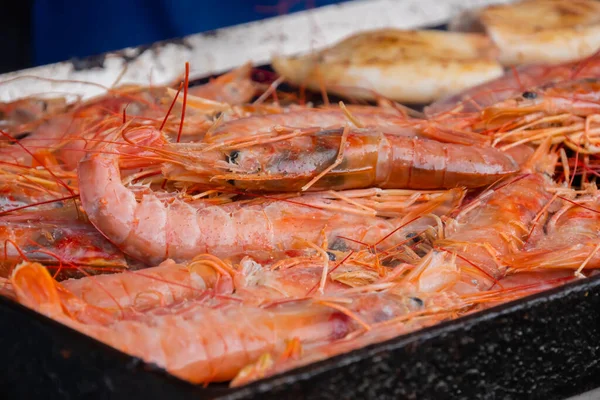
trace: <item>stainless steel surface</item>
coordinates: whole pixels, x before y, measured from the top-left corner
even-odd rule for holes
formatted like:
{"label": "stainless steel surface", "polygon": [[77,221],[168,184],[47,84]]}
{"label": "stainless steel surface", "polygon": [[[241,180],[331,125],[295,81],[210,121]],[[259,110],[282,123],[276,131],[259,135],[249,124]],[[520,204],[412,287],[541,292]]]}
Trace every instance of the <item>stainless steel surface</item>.
{"label": "stainless steel surface", "polygon": [[273,54],[288,55],[311,51],[331,44],[350,34],[358,31],[385,27],[410,28],[440,24],[465,9],[496,3],[507,3],[507,0],[356,0],[351,2],[334,5],[209,32],[189,36],[179,40],[151,46],[141,53],[139,49],[131,48],[109,54],[96,59],[98,67],[79,68],[71,62],[63,62],[21,71],[0,75],[0,101],[9,101],[32,95],[69,95],[72,100],[80,97],[87,98],[101,94],[116,83],[159,84],[169,83],[182,76],[185,62],[190,61],[191,76],[200,77],[222,72],[250,61],[258,65],[268,63]]}

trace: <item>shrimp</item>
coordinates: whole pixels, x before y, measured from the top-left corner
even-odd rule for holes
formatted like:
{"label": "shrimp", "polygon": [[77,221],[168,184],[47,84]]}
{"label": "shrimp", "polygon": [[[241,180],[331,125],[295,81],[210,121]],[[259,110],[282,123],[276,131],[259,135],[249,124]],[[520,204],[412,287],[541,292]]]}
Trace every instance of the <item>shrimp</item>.
{"label": "shrimp", "polygon": [[0,236],[4,239],[0,245],[0,276],[8,276],[12,268],[24,260],[41,262],[54,268],[61,277],[81,275],[83,270],[87,274],[108,271],[118,271],[128,268],[128,263],[123,253],[108,241],[90,224],[71,220],[53,221],[19,217],[21,218],[0,218]]}
{"label": "shrimp", "polygon": [[264,138],[276,136],[283,131],[292,131],[296,129],[323,128],[337,128],[345,126],[350,122],[356,127],[375,128],[387,133],[407,136],[416,135],[450,143],[485,145],[488,141],[486,137],[475,133],[457,130],[449,131],[435,121],[430,121],[414,118],[408,118],[394,109],[365,106],[349,106],[344,109],[330,107],[322,108],[307,108],[285,112],[266,115],[257,115],[233,120],[222,124],[211,130],[210,134],[204,137],[204,142],[214,144],[229,144],[253,138]]}
{"label": "shrimp", "polygon": [[[169,258],[178,262],[188,260],[201,253],[209,253],[219,256],[246,255],[294,248],[299,240],[315,243],[326,237],[329,243],[334,243],[339,235],[363,242],[374,242],[394,232],[399,220],[382,218],[368,213],[341,213],[334,200],[331,205],[315,203],[319,199],[287,198],[258,199],[248,202],[235,202],[223,205],[193,205],[173,196],[168,203],[162,202],[156,192],[148,191],[143,194],[139,202],[131,188],[122,183],[118,153],[106,151],[89,154],[79,164],[79,187],[82,206],[93,225],[125,253],[148,264],[155,265]],[[462,199],[463,191],[459,190],[447,193],[444,199],[433,199],[433,209],[447,200],[454,204]],[[393,235],[387,239],[393,241],[401,238]]]}
{"label": "shrimp", "polygon": [[466,90],[461,93],[439,100],[425,108],[425,113],[427,117],[440,120],[447,120],[455,114],[458,120],[466,118],[472,113],[478,114],[483,109],[528,91],[530,89],[556,83],[586,78],[596,78],[600,73],[600,54],[595,54],[583,60],[555,65],[537,64],[524,66],[508,71],[501,77]]}
{"label": "shrimp", "polygon": [[123,351],[163,367],[176,376],[194,383],[206,383],[212,381],[227,381],[234,377],[244,365],[255,361],[263,353],[277,351],[285,347],[287,341],[296,338],[306,345],[327,343],[346,336],[351,333],[366,328],[368,324],[390,319],[405,312],[407,305],[390,296],[376,294],[355,296],[347,307],[330,306],[330,301],[309,300],[290,302],[265,308],[249,306],[239,306],[214,309],[191,305],[183,310],[174,310],[161,314],[136,315],[131,318],[115,320],[102,309],[88,304],[54,281],[42,265],[25,263],[16,268],[11,277],[10,282],[19,302],[70,327]]}
{"label": "shrimp", "polygon": [[61,282],[62,286],[87,303],[93,306],[102,308],[108,311],[120,311],[127,308],[140,312],[157,307],[166,307],[185,300],[190,300],[201,297],[210,289],[219,294],[230,294],[234,291],[231,271],[221,260],[209,255],[199,255],[186,264],[177,264],[172,260],[167,260],[155,267],[147,268],[142,271],[129,271],[113,274],[66,280]]}
{"label": "shrimp", "polygon": [[265,353],[254,362],[242,368],[236,377],[230,382],[230,386],[237,387],[320,361],[374,344],[383,342],[435,324],[522,297],[540,292],[564,283],[572,279],[563,273],[552,271],[543,273],[523,274],[527,277],[516,275],[507,278],[507,284],[504,289],[486,291],[474,294],[457,295],[451,291],[439,293],[412,293],[396,298],[406,306],[405,311],[395,313],[394,317],[371,325],[368,331],[358,332],[324,345],[304,346],[300,340],[291,340],[284,349],[279,352]]}
{"label": "shrimp", "polygon": [[[174,308],[180,303],[187,304],[191,301],[196,301],[221,295],[227,295],[227,297],[212,298],[208,306],[217,307],[232,301],[241,304],[261,306],[285,299],[305,299],[319,283],[323,274],[323,257],[283,257],[281,261],[261,264],[249,257],[244,257],[236,268],[229,263],[207,253],[195,257],[189,262],[178,264],[171,260],[166,260],[158,266],[136,271],[126,271],[113,274],[87,277],[62,281],[61,285],[91,306],[99,307],[120,317],[125,309],[140,312],[169,307]],[[336,282],[329,277],[326,282],[326,294],[342,290],[346,285]],[[291,267],[272,269],[273,264],[277,266],[285,263]]]}
{"label": "shrimp", "polygon": [[[26,165],[35,164],[35,157],[30,153],[52,153],[67,170],[73,170],[90,146],[105,139],[100,133],[112,127],[118,127],[122,122],[122,115],[130,118],[135,117],[136,123],[161,127],[166,134],[178,133],[181,123],[177,107],[167,115],[170,103],[168,97],[169,93],[167,87],[151,87],[126,86],[109,90],[108,93],[80,104],[71,105],[66,112],[41,118],[19,126],[18,134],[25,137],[17,144],[0,149],[0,160]],[[199,110],[192,108],[186,112],[188,123],[181,128],[184,136],[195,137],[203,133],[214,124],[211,115],[221,111],[222,104],[215,101],[212,108]],[[224,80],[199,86],[196,90],[205,89],[204,97],[225,95],[233,98],[238,84],[236,78],[231,84],[227,82],[231,77]],[[241,84],[240,88],[247,92],[246,84]],[[248,94],[241,94],[245,99]]]}
{"label": "shrimp", "polygon": [[188,93],[191,95],[233,105],[238,105],[250,102],[256,93],[256,85],[251,81],[252,63],[247,63],[242,66],[228,73],[221,75],[205,84],[189,88]]}
{"label": "shrimp", "polygon": [[574,150],[587,154],[600,152],[596,131],[593,124],[597,121],[597,117],[600,112],[600,82],[594,78],[587,78],[548,85],[530,90],[515,98],[509,99],[484,109],[481,116],[481,127],[494,135],[494,143],[511,143],[503,147],[505,148],[528,142],[539,143],[548,137],[552,137],[554,143],[563,143]]}
{"label": "shrimp", "polygon": [[66,99],[62,98],[51,98],[29,97],[6,103],[0,103],[0,127],[16,135],[22,134],[23,129],[22,126],[46,116],[60,112],[67,108]]}
{"label": "shrimp", "polygon": [[[447,289],[460,293],[485,290],[494,285],[506,272],[505,258],[523,249],[525,239],[539,216],[552,200],[552,194],[546,189],[553,185],[545,175],[538,173],[529,173],[500,184],[498,188],[484,192],[474,201],[465,207],[460,212],[446,227],[445,238],[434,241],[434,248],[415,269],[411,271],[405,279],[405,283],[417,287],[419,291],[429,292]],[[556,155],[542,156],[548,145],[540,147],[531,162],[537,164],[537,169],[555,165]]]}
{"label": "shrimp", "polygon": [[580,197],[574,201],[563,201],[563,207],[550,218],[546,225],[545,234],[537,240],[528,242],[524,251],[513,255],[507,261],[512,272],[517,272],[534,270],[565,269],[575,270],[580,274],[582,270],[600,268],[600,196],[596,195]]}
{"label": "shrimp", "polygon": [[[164,164],[163,174],[170,179],[187,180],[222,186],[231,185],[240,189],[272,191],[322,190],[326,188],[338,190],[373,187],[396,189],[441,189],[459,187],[481,187],[518,172],[519,167],[509,155],[490,147],[480,147],[438,142],[432,140],[382,133],[373,129],[344,129],[302,132],[278,140],[250,141],[248,145],[242,143],[211,151],[191,151],[179,156],[182,151],[178,152],[174,162]],[[177,145],[177,149],[189,147],[184,145]]]}

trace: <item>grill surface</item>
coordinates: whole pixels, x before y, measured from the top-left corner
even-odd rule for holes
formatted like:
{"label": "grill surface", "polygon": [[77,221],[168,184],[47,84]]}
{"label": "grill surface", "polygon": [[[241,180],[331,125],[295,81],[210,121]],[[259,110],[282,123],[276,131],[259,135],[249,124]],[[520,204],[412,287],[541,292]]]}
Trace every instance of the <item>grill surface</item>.
{"label": "grill surface", "polygon": [[[214,385],[204,388],[178,380],[158,368],[128,356],[0,296],[0,345],[4,353],[0,360],[0,392],[3,398],[132,398],[257,399],[303,398],[442,399],[562,399],[600,386],[600,276],[566,285],[560,288],[352,352],[238,389],[229,389],[223,385]],[[121,73],[123,65],[130,65],[129,82],[148,78],[143,74],[156,65],[166,71],[173,66],[163,62],[174,54],[175,63],[180,58],[203,59],[196,50],[210,42],[222,52],[236,35],[300,21],[304,16],[280,18],[152,46],[144,46],[144,53],[132,48],[116,54],[71,62],[0,76],[0,82],[31,74],[83,80],[93,77],[108,85]],[[490,3],[484,0],[446,0],[441,8],[436,1],[404,1],[376,0],[369,3],[372,10],[409,10],[417,3],[420,11],[393,25],[403,27],[437,24],[455,11],[453,7]],[[4,86],[0,96],[3,101],[56,89],[53,83],[18,79]],[[226,69],[246,61],[242,53],[232,52],[239,57],[234,65],[227,59],[220,60],[217,66],[199,68],[204,75]],[[69,89],[88,97],[94,94],[87,85],[73,84]],[[348,33],[334,24],[333,32],[322,44],[337,40],[336,35]],[[257,64],[264,62],[265,48],[261,47],[254,60]],[[354,4],[346,7],[336,6],[338,19]],[[429,8],[436,11],[429,15],[414,16]],[[360,29],[377,27],[380,22],[374,22]],[[318,9],[314,15],[327,23]],[[357,2],[360,10],[366,2]],[[132,52],[138,55],[131,61]]]}
{"label": "grill surface", "polygon": [[4,353],[0,360],[0,389],[6,398],[94,398],[129,399],[133,396],[149,399],[159,398],[204,399],[271,399],[294,398],[344,399],[348,398],[387,399],[562,399],[597,387],[600,382],[600,276],[565,285],[557,289],[352,352],[238,389],[229,389],[219,384],[205,388],[186,383],[168,375],[158,368],[128,356],[8,300],[0,297],[0,317],[3,322],[0,341]]}

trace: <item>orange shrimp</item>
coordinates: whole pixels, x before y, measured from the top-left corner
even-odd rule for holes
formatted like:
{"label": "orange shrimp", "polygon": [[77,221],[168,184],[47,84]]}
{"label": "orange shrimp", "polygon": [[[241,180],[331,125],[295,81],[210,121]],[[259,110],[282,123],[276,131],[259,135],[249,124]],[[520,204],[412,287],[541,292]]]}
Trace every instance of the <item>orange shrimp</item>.
{"label": "orange shrimp", "polygon": [[48,115],[63,111],[67,108],[66,99],[62,98],[51,98],[29,97],[6,103],[0,103],[0,127],[8,131],[16,136],[20,135],[24,130],[23,126],[29,123]]}
{"label": "orange shrimp", "polygon": [[537,217],[552,199],[552,194],[545,189],[551,184],[543,175],[534,173],[522,176],[500,184],[499,188],[492,191],[485,192],[474,202],[466,206],[446,228],[446,238],[433,242],[434,250],[405,278],[405,282],[416,285],[419,291],[437,291],[448,288],[459,293],[484,290],[495,284],[506,273],[506,266],[503,259],[523,248],[524,241]]}
{"label": "orange shrimp", "polygon": [[[143,261],[155,265],[169,258],[179,261],[188,260],[201,253],[210,253],[218,256],[249,255],[276,250],[292,249],[301,241],[320,242],[325,236],[330,244],[340,236],[363,242],[375,242],[393,232],[400,220],[381,218],[369,213],[341,213],[342,208],[336,207],[336,201],[323,202],[316,198],[285,198],[259,199],[249,202],[238,202],[216,206],[194,205],[172,196],[169,203],[162,202],[155,192],[147,191],[138,202],[132,189],[122,184],[119,163],[119,155],[113,152],[89,153],[79,164],[79,187],[82,206],[91,222],[112,242],[128,255]],[[458,189],[432,201],[433,209],[448,202],[456,204],[462,199],[463,191]],[[400,235],[392,235],[387,242],[398,240]]]}
{"label": "orange shrimp", "polygon": [[188,94],[199,97],[225,103],[232,105],[238,105],[250,102],[256,93],[256,86],[251,79],[252,67],[252,63],[247,63],[242,66],[228,73],[221,75],[205,84],[189,88]]}
{"label": "orange shrimp", "polygon": [[163,174],[171,179],[192,181],[223,186],[231,185],[240,189],[268,191],[295,191],[332,189],[337,190],[371,187],[406,189],[437,189],[460,187],[481,187],[518,172],[519,167],[509,155],[490,147],[467,146],[393,134],[386,134],[373,129],[354,129],[347,128],[330,130],[284,135],[280,139],[252,140],[214,150],[184,151],[186,144],[170,146],[178,152],[164,155],[175,159],[173,163],[167,163],[163,169]]}
{"label": "orange shrimp", "polygon": [[16,265],[24,260],[42,262],[60,273],[60,277],[82,275],[82,271],[88,273],[97,273],[105,271],[116,271],[128,268],[128,264],[123,253],[103,237],[92,225],[72,220],[53,221],[29,218],[0,218],[0,237],[4,240],[0,244],[0,276],[8,276],[10,272]]}
{"label": "orange shrimp", "polygon": [[564,269],[575,270],[580,274],[582,270],[600,268],[600,196],[596,195],[590,196],[584,196],[572,201],[563,201],[564,206],[549,219],[546,225],[545,232],[537,241],[529,241],[524,251],[513,255],[507,259],[511,272],[554,269]]}
{"label": "orange shrimp", "polygon": [[257,115],[231,120],[216,127],[204,138],[204,142],[226,144],[237,143],[238,141],[253,138],[264,138],[278,135],[282,131],[292,131],[296,129],[319,128],[333,128],[342,127],[351,122],[355,127],[375,128],[387,133],[407,136],[416,135],[450,143],[467,144],[485,144],[489,141],[485,136],[470,132],[458,130],[448,130],[442,125],[435,122],[416,118],[410,118],[393,108],[362,106],[345,106],[343,110],[337,107],[313,108],[302,108],[279,113],[264,115]]}
{"label": "orange shrimp", "polygon": [[[99,307],[120,316],[125,309],[143,312],[158,308],[175,307],[179,304],[217,295],[227,295],[227,297],[213,298],[207,306],[221,306],[231,300],[240,304],[262,305],[285,299],[306,298],[323,277],[323,257],[295,257],[284,260],[293,266],[283,269],[273,269],[266,263],[262,265],[246,256],[237,268],[216,257],[206,254],[197,256],[189,262],[180,265],[169,259],[158,266],[136,271],[127,271],[113,274],[87,277],[62,281],[61,285],[91,306]],[[332,293],[348,286],[327,278],[325,288],[327,293]]]}
{"label": "orange shrimp", "polygon": [[265,353],[254,362],[242,368],[236,377],[230,382],[230,386],[237,387],[335,356],[398,337],[423,328],[493,306],[555,287],[573,278],[559,271],[544,271],[544,273],[531,273],[515,275],[507,278],[504,288],[472,294],[457,295],[451,291],[436,293],[412,293],[396,297],[396,301],[405,306],[405,310],[394,312],[392,318],[383,318],[377,323],[371,325],[369,331],[355,332],[331,343],[305,346],[299,339],[290,340],[285,348],[277,352]]}
{"label": "orange shrimp", "polygon": [[463,92],[437,101],[425,108],[425,114],[431,118],[449,116],[456,113],[464,117],[466,113],[477,112],[482,109],[516,96],[533,88],[553,83],[583,78],[596,78],[600,72],[600,54],[596,54],[583,60],[572,62],[568,62],[556,65],[540,64],[523,66],[514,70],[508,70],[505,75],[497,79],[474,87]]}
{"label": "orange shrimp", "polygon": [[120,273],[66,280],[61,283],[64,287],[90,305],[108,310],[118,311],[127,308],[142,311],[156,307],[165,307],[182,301],[201,297],[208,289],[213,289],[215,293],[228,294],[233,293],[233,284],[231,272],[226,269],[227,265],[210,255],[199,255],[186,264],[177,264],[171,260],[167,260],[158,266],[145,269],[141,271],[128,271]]}
{"label": "orange shrimp", "polygon": [[548,137],[552,138],[554,144],[562,143],[575,151],[585,154],[594,154],[600,152],[600,144],[597,125],[600,111],[600,82],[594,78],[587,78],[553,84],[529,90],[518,97],[509,99],[484,109],[482,113],[480,122],[474,125],[474,129],[485,129],[494,139],[494,144],[505,144],[501,149],[507,149],[525,143],[539,144]]}
{"label": "orange shrimp", "polygon": [[306,345],[325,343],[344,337],[351,332],[368,328],[368,324],[387,320],[406,312],[406,304],[386,295],[364,295],[352,297],[350,306],[339,308],[329,301],[310,300],[290,302],[265,308],[237,305],[233,307],[214,309],[191,305],[182,310],[173,310],[169,312],[140,315],[115,321],[104,309],[89,305],[53,280],[42,265],[25,263],[16,268],[11,277],[10,282],[19,302],[66,325],[118,349],[159,365],[174,375],[194,383],[231,380],[243,366],[254,361],[264,352],[275,352],[285,347],[287,341],[295,337]]}

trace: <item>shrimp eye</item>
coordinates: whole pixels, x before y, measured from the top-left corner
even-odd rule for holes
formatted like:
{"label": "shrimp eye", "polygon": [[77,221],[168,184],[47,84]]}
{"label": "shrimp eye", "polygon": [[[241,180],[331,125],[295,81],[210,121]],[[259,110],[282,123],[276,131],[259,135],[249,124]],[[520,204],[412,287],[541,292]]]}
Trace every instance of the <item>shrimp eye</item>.
{"label": "shrimp eye", "polygon": [[335,261],[336,259],[336,255],[334,253],[327,251],[327,254],[330,261]]}
{"label": "shrimp eye", "polygon": [[235,150],[228,155],[228,162],[232,164],[235,164],[237,159],[239,156],[239,151]]}
{"label": "shrimp eye", "polygon": [[421,299],[417,297],[410,297],[411,300],[415,302],[418,307],[422,307],[424,305],[424,301]]}
{"label": "shrimp eye", "polygon": [[33,132],[27,131],[23,132],[21,132],[13,136],[14,139],[20,140],[25,138],[29,136]]}
{"label": "shrimp eye", "polygon": [[537,98],[537,93],[528,91],[524,91],[526,92],[523,92],[522,97],[526,99],[533,99]]}

